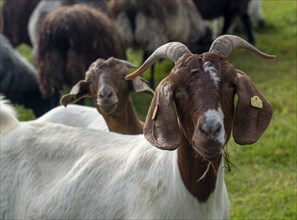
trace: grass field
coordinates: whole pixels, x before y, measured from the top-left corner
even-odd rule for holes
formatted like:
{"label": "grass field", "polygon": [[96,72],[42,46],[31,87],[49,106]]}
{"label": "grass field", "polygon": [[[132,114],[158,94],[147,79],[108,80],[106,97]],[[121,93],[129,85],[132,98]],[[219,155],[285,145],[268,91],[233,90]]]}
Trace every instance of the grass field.
{"label": "grass field", "polygon": [[232,62],[239,68],[247,72],[257,85],[271,102],[274,109],[274,115],[270,126],[260,141],[252,146],[237,146],[233,143],[229,146],[232,162],[238,167],[229,174],[226,174],[226,182],[229,192],[231,203],[231,219],[297,219],[296,152],[297,137],[296,128],[296,93],[297,84],[296,61],[296,1],[263,1],[267,25],[265,29],[258,31],[257,38],[257,46],[264,51],[277,55],[277,60],[273,62],[262,60],[248,54],[248,52],[240,52],[231,58]]}
{"label": "grass field", "polygon": [[[277,59],[273,61],[264,60],[247,51],[242,50],[234,51],[229,58],[236,68],[240,69],[247,73],[268,100],[272,103],[274,111],[272,122],[260,141],[250,146],[239,146],[231,140],[227,147],[230,154],[230,160],[235,166],[230,173],[226,173],[226,182],[231,203],[231,219],[297,219],[297,153],[296,148],[297,142],[296,117],[297,97],[296,48],[297,35],[296,30],[297,25],[296,16],[296,0],[263,0],[266,26],[261,29],[256,28],[257,47],[265,52],[277,55]],[[150,100],[149,96],[135,95],[134,100],[137,110],[141,118],[144,119]],[[162,79],[172,66],[171,62],[165,61],[157,65],[158,81]],[[140,64],[141,51],[129,51],[129,60],[136,64]],[[18,107],[21,121],[34,118],[31,112],[22,108]],[[28,48],[22,46],[18,49],[24,54],[28,55]]]}

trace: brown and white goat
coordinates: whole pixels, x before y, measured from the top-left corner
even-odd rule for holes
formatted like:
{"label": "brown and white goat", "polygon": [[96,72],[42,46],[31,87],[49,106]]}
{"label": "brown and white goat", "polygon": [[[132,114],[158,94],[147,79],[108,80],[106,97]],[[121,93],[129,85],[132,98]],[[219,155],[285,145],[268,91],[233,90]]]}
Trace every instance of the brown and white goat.
{"label": "brown and white goat", "polygon": [[[200,55],[191,53],[186,46],[179,43],[169,43],[157,49],[143,64],[138,70],[126,77],[127,80],[139,75],[155,62],[162,58],[167,58],[176,63],[168,77],[161,81],[157,89],[151,107],[149,115],[151,115],[155,112],[153,117],[148,116],[146,122],[146,126],[144,131],[148,140],[161,148],[167,148],[169,142],[171,150],[177,147],[183,139],[193,144],[198,147],[192,148],[205,158],[209,158],[220,155],[222,148],[229,139],[233,122],[233,135],[236,142],[240,144],[252,144],[258,139],[269,124],[272,114],[272,109],[270,103],[265,99],[254,85],[249,77],[243,72],[234,68],[227,58],[231,51],[236,48],[245,48],[265,58],[274,59],[275,56],[268,55],[263,53],[239,37],[231,35],[223,35],[214,41],[209,51]],[[159,130],[165,126],[171,127],[165,137]],[[234,108],[233,104],[235,93],[238,97],[234,118],[233,120]],[[206,148],[200,147],[207,143],[212,143],[212,148]],[[179,120],[174,120],[176,113]],[[175,134],[180,132],[180,136]],[[178,124],[183,126],[179,128]]]}
{"label": "brown and white goat", "polygon": [[[225,146],[229,139],[232,127],[235,141],[240,144],[251,144],[257,141],[269,124],[272,116],[271,104],[264,98],[248,76],[235,68],[228,62],[227,57],[230,51],[241,46],[267,58],[274,58],[262,53],[240,38],[232,36],[222,36],[214,42],[209,52],[200,55],[191,53],[188,48],[179,43],[171,43],[161,46],[136,72],[126,77],[130,79],[138,75],[160,58],[168,58],[175,62],[175,66],[167,77],[159,84],[152,102],[144,125],[144,135],[122,135],[111,132],[95,131],[91,129],[81,129],[49,123],[42,124],[35,122],[18,123],[5,104],[0,108],[1,118],[1,126],[6,132],[1,133],[1,165],[4,169],[0,173],[1,194],[0,201],[0,216],[4,219],[153,219],[229,219],[229,200],[224,178],[224,166],[222,156]],[[234,94],[239,95],[234,117]],[[159,148],[170,151],[163,151]]]}
{"label": "brown and white goat", "polygon": [[72,89],[69,94],[64,95],[61,99],[61,104],[66,106],[70,103],[76,102],[85,97],[92,97],[95,106],[97,110],[103,117],[110,131],[126,134],[143,134],[143,122],[140,121],[134,108],[130,95],[131,92],[145,92],[151,95],[154,94],[153,90],[139,77],[135,78],[132,82],[126,81],[125,77],[130,73],[127,67],[135,67],[135,66],[126,61],[110,57],[112,58],[105,60],[100,58],[90,65],[84,80],[80,80]]}
{"label": "brown and white goat", "polygon": [[41,26],[37,49],[37,72],[41,91],[44,97],[53,97],[53,107],[58,104],[60,90],[62,89],[63,85],[72,86],[78,81],[84,78],[84,74],[90,64],[98,58],[102,58],[106,59],[112,56],[122,59],[126,59],[125,50],[121,37],[112,21],[103,13],[89,6],[82,4],[73,5],[60,7],[51,12],[45,17]]}

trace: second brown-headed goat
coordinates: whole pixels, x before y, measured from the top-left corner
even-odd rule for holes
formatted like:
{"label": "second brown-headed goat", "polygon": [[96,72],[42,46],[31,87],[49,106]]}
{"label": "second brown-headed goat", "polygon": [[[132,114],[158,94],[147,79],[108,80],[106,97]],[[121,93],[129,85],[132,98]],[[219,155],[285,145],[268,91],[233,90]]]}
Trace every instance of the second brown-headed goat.
{"label": "second brown-headed goat", "polygon": [[145,92],[151,95],[154,94],[153,90],[139,76],[131,81],[126,81],[125,77],[130,73],[127,67],[136,67],[129,62],[111,57],[106,60],[100,58],[91,64],[87,72],[84,80],[81,80],[75,84],[69,94],[64,95],[61,99],[61,103],[66,106],[70,103],[76,102],[85,97],[91,97],[97,110],[103,117],[110,131],[126,134],[143,134],[143,123],[139,120],[130,95],[133,92]]}

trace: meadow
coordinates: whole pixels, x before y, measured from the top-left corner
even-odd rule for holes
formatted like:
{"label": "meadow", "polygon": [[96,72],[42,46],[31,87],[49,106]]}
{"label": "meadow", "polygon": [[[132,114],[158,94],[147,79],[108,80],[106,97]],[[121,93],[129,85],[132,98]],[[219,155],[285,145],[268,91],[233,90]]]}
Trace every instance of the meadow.
{"label": "meadow", "polygon": [[[245,50],[233,51],[229,59],[235,67],[242,70],[250,76],[255,84],[272,104],[274,111],[272,122],[260,140],[255,144],[248,146],[239,146],[231,139],[227,147],[232,165],[231,172],[226,172],[225,177],[231,204],[231,219],[297,219],[297,128],[296,114],[297,100],[297,72],[296,68],[297,52],[296,44],[297,38],[296,30],[297,26],[296,16],[297,4],[295,0],[263,0],[263,6],[265,17],[265,27],[256,29],[256,46],[261,50],[277,56],[275,61],[264,60]],[[150,101],[150,96],[134,94],[133,99],[140,117],[144,120]],[[162,61],[156,65],[157,83],[166,76],[173,64],[168,61]],[[142,52],[138,50],[128,50],[129,61],[139,65],[141,61]],[[17,105],[20,120],[34,119],[32,112]],[[23,45],[17,49],[30,60],[30,48]],[[147,80],[149,75],[147,71],[144,75]],[[244,38],[244,34],[236,33]]]}

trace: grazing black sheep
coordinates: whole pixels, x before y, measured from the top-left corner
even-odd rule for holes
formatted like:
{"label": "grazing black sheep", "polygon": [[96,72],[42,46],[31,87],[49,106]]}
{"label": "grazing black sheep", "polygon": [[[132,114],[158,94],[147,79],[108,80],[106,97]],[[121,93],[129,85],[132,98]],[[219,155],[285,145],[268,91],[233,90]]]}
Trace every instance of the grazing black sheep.
{"label": "grazing black sheep", "polygon": [[[124,40],[127,47],[140,48],[144,50],[144,60],[158,47],[170,41],[178,41],[184,43],[196,53],[201,53],[207,51],[212,41],[210,29],[208,27],[201,17],[192,0],[169,0],[171,1],[153,0],[148,1],[146,0],[111,0],[110,4],[109,15],[115,22]],[[151,77],[150,86],[154,88],[154,75],[152,71]]]}
{"label": "grazing black sheep", "polygon": [[253,32],[253,30],[248,11],[249,0],[193,0],[197,8],[201,14],[203,18],[207,20],[212,19],[218,18],[222,16],[224,17],[224,23],[223,28],[220,34],[226,34],[231,24],[233,19],[237,16],[239,16],[243,24],[246,31],[248,41],[253,44],[255,44],[255,38]]}
{"label": "grazing black sheep", "polygon": [[0,33],[4,32],[3,31],[3,17],[2,10],[0,10]]}
{"label": "grazing black sheep", "polygon": [[7,99],[13,102],[24,106],[33,110],[34,114],[38,117],[46,112],[50,109],[50,105],[49,100],[42,99],[41,93],[39,89],[37,81],[36,72],[33,66],[24,59],[12,46],[8,39],[2,34],[0,34],[0,93],[5,95]]}
{"label": "grazing black sheep", "polygon": [[84,79],[86,71],[91,63],[98,58],[102,58],[106,59],[112,56],[122,59],[126,59],[124,46],[121,37],[113,23],[107,16],[98,10],[83,4],[76,4],[57,8],[48,14],[41,25],[39,39],[37,47],[37,72],[39,85],[44,98],[54,97],[56,101],[60,96],[59,92],[63,87],[63,85],[72,86],[79,80]]}

